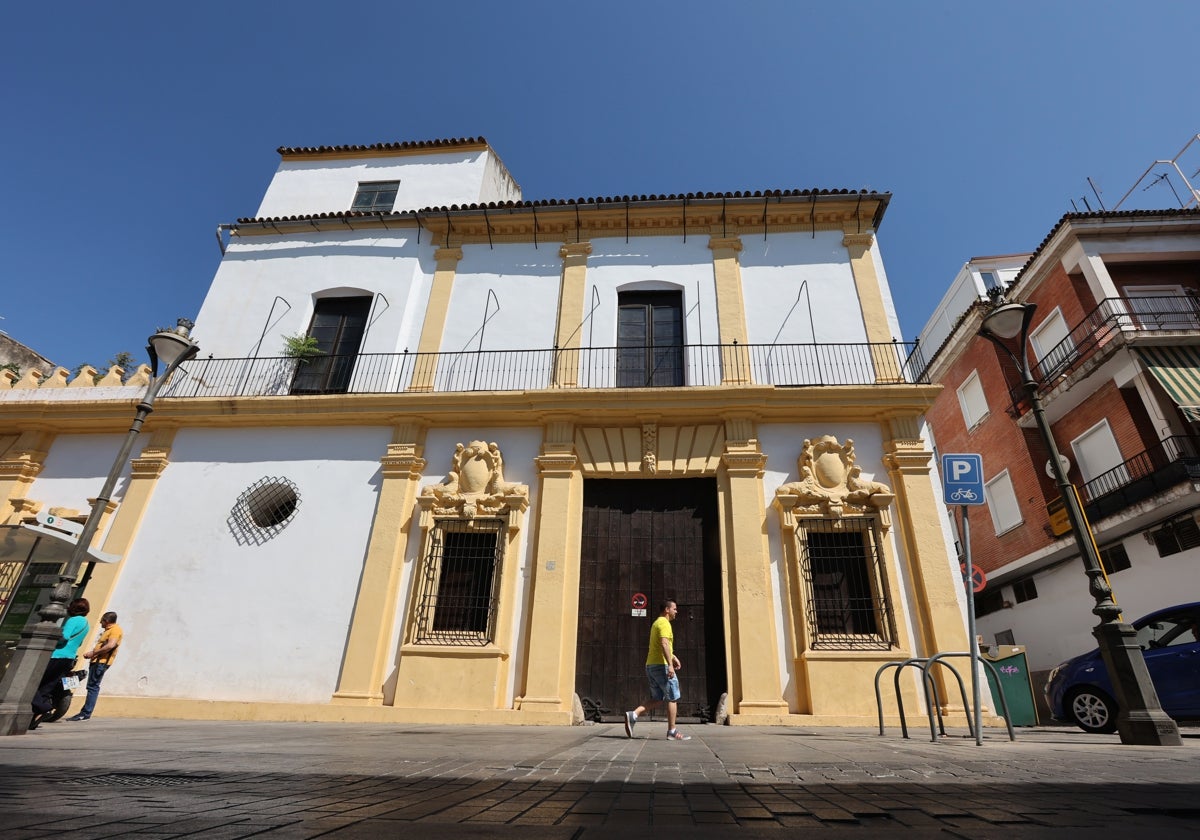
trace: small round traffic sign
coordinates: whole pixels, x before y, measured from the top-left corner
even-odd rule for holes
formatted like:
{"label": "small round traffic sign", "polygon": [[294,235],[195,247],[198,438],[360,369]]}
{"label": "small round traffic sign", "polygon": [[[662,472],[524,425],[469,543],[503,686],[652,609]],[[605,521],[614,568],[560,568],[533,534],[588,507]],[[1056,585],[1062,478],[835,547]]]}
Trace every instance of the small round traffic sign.
{"label": "small round traffic sign", "polygon": [[635,609],[645,609],[647,605],[647,598],[644,594],[639,592],[634,594],[632,598],[632,607]]}
{"label": "small round traffic sign", "polygon": [[[976,593],[983,591],[987,584],[987,580],[986,575],[980,567],[974,565],[971,583],[973,593]],[[966,579],[966,564],[960,564],[961,573],[965,583]]]}

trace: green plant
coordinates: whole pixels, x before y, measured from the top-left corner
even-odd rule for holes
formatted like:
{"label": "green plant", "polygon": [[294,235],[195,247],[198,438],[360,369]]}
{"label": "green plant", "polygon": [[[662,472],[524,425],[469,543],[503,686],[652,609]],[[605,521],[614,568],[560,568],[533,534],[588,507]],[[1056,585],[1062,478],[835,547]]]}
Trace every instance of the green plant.
{"label": "green plant", "polygon": [[323,355],[318,340],[313,336],[304,334],[284,335],[284,342],[283,355],[288,358],[294,358],[303,362],[312,357]]}

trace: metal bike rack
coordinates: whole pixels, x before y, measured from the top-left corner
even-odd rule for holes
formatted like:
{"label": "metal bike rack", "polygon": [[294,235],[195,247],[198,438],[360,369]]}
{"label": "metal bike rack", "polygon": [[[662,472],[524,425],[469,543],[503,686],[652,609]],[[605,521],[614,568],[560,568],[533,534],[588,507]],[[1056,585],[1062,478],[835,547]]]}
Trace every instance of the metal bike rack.
{"label": "metal bike rack", "polygon": [[[927,712],[930,727],[931,741],[936,742],[939,732],[943,736],[947,735],[941,710],[941,702],[936,683],[930,671],[933,665],[939,665],[950,670],[958,683],[968,721],[968,729],[971,735],[975,736],[973,717],[962,677],[952,664],[944,660],[950,657],[971,657],[969,652],[942,652],[930,657],[918,657],[887,662],[876,671],[874,685],[880,736],[884,735],[885,729],[879,681],[884,672],[891,668],[896,669],[893,679],[893,684],[903,737],[909,737],[900,684],[901,673],[905,667],[917,667],[921,668],[922,682],[925,689]],[[1000,701],[1010,740],[1016,740],[1002,685],[992,663],[981,659],[995,685]]]}

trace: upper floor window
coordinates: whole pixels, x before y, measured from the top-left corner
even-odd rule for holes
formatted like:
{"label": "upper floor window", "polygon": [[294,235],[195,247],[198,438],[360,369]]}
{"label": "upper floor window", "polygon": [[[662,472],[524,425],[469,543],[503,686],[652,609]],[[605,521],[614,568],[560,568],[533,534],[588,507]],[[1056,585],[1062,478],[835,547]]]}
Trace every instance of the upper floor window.
{"label": "upper floor window", "polygon": [[355,211],[378,212],[391,212],[395,203],[399,181],[380,181],[378,182],[360,182],[351,209]]}
{"label": "upper floor window", "polygon": [[977,372],[973,370],[957,391],[959,400],[966,427],[971,429],[984,419],[988,414],[988,405]]}
{"label": "upper floor window", "polygon": [[358,352],[364,336],[372,300],[370,296],[324,298],[317,300],[312,320],[307,335],[316,339],[318,353],[311,357],[298,359],[291,390],[292,394],[313,394],[346,393],[349,389]]}
{"label": "upper floor window", "polygon": [[980,275],[986,290],[999,289],[1001,286],[1000,282],[996,273],[992,271],[981,271]]}
{"label": "upper floor window", "polygon": [[1052,376],[1067,365],[1075,356],[1075,347],[1060,309],[1055,308],[1030,335],[1030,342],[1038,361],[1038,372],[1043,377]]}
{"label": "upper floor window", "polygon": [[682,294],[677,291],[621,292],[618,299],[617,354],[617,387],[679,386],[684,384],[683,351]]}
{"label": "upper floor window", "polygon": [[999,535],[1016,527],[1022,523],[1021,513],[1009,473],[1005,470],[995,477],[985,485],[985,496],[994,525],[995,533]]}

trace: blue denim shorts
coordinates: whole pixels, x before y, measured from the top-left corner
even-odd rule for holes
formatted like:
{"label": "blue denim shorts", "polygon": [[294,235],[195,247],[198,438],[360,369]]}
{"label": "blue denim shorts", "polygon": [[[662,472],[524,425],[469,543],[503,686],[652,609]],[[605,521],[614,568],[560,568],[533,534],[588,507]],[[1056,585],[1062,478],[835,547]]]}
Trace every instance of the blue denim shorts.
{"label": "blue denim shorts", "polygon": [[659,701],[679,701],[680,695],[678,676],[667,678],[667,665],[646,665],[647,678],[650,686],[651,699]]}

